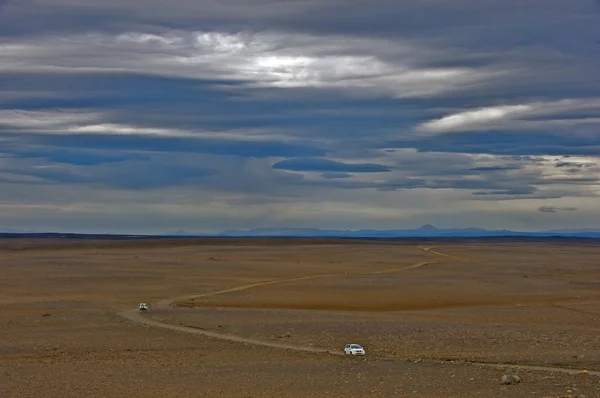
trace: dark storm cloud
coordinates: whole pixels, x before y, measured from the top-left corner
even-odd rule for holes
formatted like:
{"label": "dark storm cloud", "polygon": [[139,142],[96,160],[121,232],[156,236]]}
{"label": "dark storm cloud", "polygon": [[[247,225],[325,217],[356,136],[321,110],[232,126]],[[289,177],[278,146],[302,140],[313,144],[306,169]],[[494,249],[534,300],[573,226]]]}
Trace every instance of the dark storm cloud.
{"label": "dark storm cloud", "polygon": [[568,162],[570,161],[558,161],[555,163],[555,167],[560,168],[568,168],[577,170],[585,168],[595,167],[599,165],[595,163]]}
{"label": "dark storm cloud", "polygon": [[303,156],[323,156],[327,152],[322,149],[308,145],[278,142],[266,142],[220,139],[152,137],[146,136],[106,135],[60,135],[54,136],[29,134],[25,139],[11,135],[13,139],[17,138],[19,142],[24,143],[28,142],[32,144],[53,146],[61,148],[89,150],[120,151],[139,151],[230,155],[260,158],[278,156],[286,157]]}
{"label": "dark storm cloud", "polygon": [[519,189],[510,189],[491,191],[477,191],[473,193],[473,195],[480,196],[512,196],[529,195],[537,191],[534,187],[526,187]]}
{"label": "dark storm cloud", "polygon": [[[174,197],[184,197],[186,206],[196,198],[198,212],[223,220],[245,204],[258,213],[253,216],[265,223],[278,216],[271,206],[306,221],[311,201],[331,204],[343,198],[349,209],[347,214],[318,216],[317,223],[329,217],[353,217],[367,208],[374,215],[385,201],[414,214],[449,211],[468,224],[473,205],[456,197],[485,204],[495,200],[508,208],[521,199],[534,201],[533,213],[554,212],[572,208],[543,206],[545,199],[562,198],[568,206],[595,196],[600,185],[600,81],[596,78],[600,65],[599,39],[600,11],[597,1],[531,0],[420,0],[318,0],[296,1],[258,0],[148,0],[142,4],[132,0],[0,0],[0,184],[0,202],[45,204],[49,200],[60,202],[59,194],[40,195],[41,191],[71,192],[70,203],[112,199],[115,189],[132,201],[162,205]],[[488,211],[489,219],[502,224],[507,217]],[[218,198],[217,207],[204,207],[206,198]],[[222,216],[213,215],[216,208],[224,208]]]}
{"label": "dark storm cloud", "polygon": [[[208,29],[225,28],[229,30],[244,29],[261,30],[265,28],[304,30],[315,32],[336,32],[387,35],[421,35],[442,37],[450,30],[462,40],[475,40],[468,34],[474,30],[485,35],[486,42],[493,44],[508,43],[512,45],[542,40],[545,34],[552,34],[551,38],[560,37],[560,32],[568,29],[577,31],[581,25],[585,25],[597,10],[593,3],[581,1],[538,0],[528,1],[507,0],[503,1],[480,0],[475,7],[470,0],[441,0],[425,2],[382,0],[369,3],[359,0],[280,1],[274,0],[181,0],[176,2],[164,0],[146,0],[143,7],[133,0],[78,1],[68,0],[41,1],[31,0],[22,0],[5,7],[4,31],[18,32],[47,29],[56,30],[75,30],[122,29],[126,27],[157,26],[188,29],[202,26]],[[42,23],[31,23],[27,30],[13,18],[26,16]],[[573,25],[565,22],[565,14],[579,16],[579,25]],[[509,18],[511,22],[510,27],[502,24]],[[533,21],[540,30],[530,29]]]}
{"label": "dark storm cloud", "polygon": [[433,138],[397,141],[389,141],[382,144],[383,147],[413,147],[423,151],[449,152],[460,153],[487,154],[506,156],[562,155],[566,153],[574,155],[587,155],[600,156],[600,134],[578,135],[548,131],[537,133],[511,132],[483,132],[461,133]]}
{"label": "dark storm cloud", "polygon": [[573,207],[563,207],[547,206],[543,206],[538,209],[538,210],[543,213],[556,213],[560,211],[574,211],[578,210],[577,208]]}
{"label": "dark storm cloud", "polygon": [[[426,179],[411,178],[395,177],[382,182],[353,181],[346,179],[341,179],[327,182],[328,185],[338,188],[353,190],[358,189],[363,190],[367,189],[368,190],[373,189],[377,191],[384,192],[396,191],[408,189],[428,188],[428,183]],[[315,182],[310,182],[306,181],[302,184],[309,185],[315,185]]]}
{"label": "dark storm cloud", "polygon": [[521,168],[518,166],[482,166],[480,167],[476,167],[469,169],[472,171],[484,172],[489,171],[493,172],[496,171],[504,171],[517,170]]}
{"label": "dark storm cloud", "polygon": [[149,156],[136,153],[127,152],[123,153],[117,153],[110,151],[84,150],[73,150],[50,147],[42,147],[34,149],[16,149],[12,150],[12,155],[21,158],[38,158],[45,159],[50,162],[76,165],[83,166],[88,166],[122,162],[132,160],[149,160]]}
{"label": "dark storm cloud", "polygon": [[276,169],[294,171],[306,171],[329,172],[367,173],[389,172],[390,168],[380,164],[364,163],[346,163],[320,158],[299,158],[293,159],[283,160],[274,164],[272,168]]}
{"label": "dark storm cloud", "polygon": [[322,177],[328,179],[337,179],[348,178],[352,177],[352,174],[340,172],[326,172],[321,174]]}
{"label": "dark storm cloud", "polygon": [[171,160],[166,162],[161,158],[140,157],[130,156],[118,163],[102,162],[88,162],[77,159],[66,162],[57,161],[37,164],[30,166],[19,164],[13,167],[4,167],[3,172],[11,176],[10,181],[16,181],[20,177],[22,183],[31,184],[69,184],[131,189],[152,189],[201,184],[204,178],[216,174],[217,170],[191,163],[178,163]]}

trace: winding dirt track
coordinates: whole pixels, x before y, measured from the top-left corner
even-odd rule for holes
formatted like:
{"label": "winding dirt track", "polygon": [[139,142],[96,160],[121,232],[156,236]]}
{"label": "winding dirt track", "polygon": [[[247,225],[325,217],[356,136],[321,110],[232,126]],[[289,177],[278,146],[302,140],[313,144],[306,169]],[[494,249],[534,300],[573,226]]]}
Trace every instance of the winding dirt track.
{"label": "winding dirt track", "polygon": [[231,335],[219,333],[183,325],[174,325],[161,322],[154,320],[142,315],[138,310],[127,310],[120,312],[120,315],[130,320],[150,326],[154,326],[175,331],[203,335],[209,337],[241,343],[264,346],[268,347],[315,353],[328,353],[334,355],[343,355],[342,353],[334,352],[324,349],[305,346],[290,345],[284,344],[274,343]]}
{"label": "winding dirt track", "polygon": [[448,254],[433,250],[434,249],[437,247],[418,247],[421,249],[429,253],[448,258],[459,259],[467,259],[466,257],[462,257],[450,255]]}
{"label": "winding dirt track", "polygon": [[[323,348],[308,346],[283,344],[247,338],[239,336],[220,333],[185,325],[174,325],[158,321],[145,316],[138,310],[132,309],[119,312],[122,317],[148,326],[152,326],[179,332],[190,333],[233,342],[295,351],[343,356],[343,352],[333,351]],[[342,276],[347,274],[325,274],[318,275],[265,281],[206,293],[188,295],[162,300],[155,304],[153,308],[162,309],[169,309],[173,303],[185,300],[219,295],[246,290],[262,286],[299,281]],[[456,360],[427,360],[423,362],[443,363],[466,364],[484,367],[503,368],[517,368],[535,371],[557,372],[574,375],[584,373],[595,376],[600,376],[600,371],[589,371],[581,369],[500,363],[490,363]],[[426,261],[403,267],[383,270],[356,275],[377,275],[420,268],[427,265],[437,263],[437,261]],[[442,257],[458,259],[467,259],[463,257],[454,256],[433,250],[436,247],[418,247],[427,252]],[[396,357],[379,357],[374,359],[398,360]]]}
{"label": "winding dirt track", "polygon": [[[328,353],[334,355],[344,355],[340,352],[335,352],[323,348],[275,343],[232,335],[214,332],[185,325],[174,325],[161,322],[151,319],[145,316],[138,310],[123,310],[118,314],[132,321],[141,323],[146,325],[159,327],[176,331],[197,334],[229,341],[297,351],[316,353]],[[298,281],[341,276],[346,274],[326,274],[320,275],[273,280],[246,285],[206,293],[190,295],[167,299],[159,301],[154,307],[158,309],[166,309],[176,302],[191,299],[220,295],[233,292],[237,292],[263,286]],[[375,275],[419,268],[426,265],[436,263],[436,261],[430,261],[419,263],[404,267],[396,268],[373,272],[365,275]]]}

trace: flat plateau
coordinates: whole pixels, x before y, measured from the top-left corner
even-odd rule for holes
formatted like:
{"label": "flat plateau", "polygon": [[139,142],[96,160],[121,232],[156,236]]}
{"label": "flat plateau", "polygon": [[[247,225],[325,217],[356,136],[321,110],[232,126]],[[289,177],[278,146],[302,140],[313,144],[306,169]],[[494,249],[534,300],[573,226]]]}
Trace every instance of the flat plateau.
{"label": "flat plateau", "polygon": [[[600,241],[569,239],[377,240],[295,239],[151,239],[135,240],[5,239],[0,242],[0,397],[211,397],[321,397],[325,396],[388,397],[550,397],[575,396],[600,397]],[[363,344],[369,355],[353,359],[339,354],[348,342]],[[518,385],[501,385],[504,374],[518,374],[522,380]],[[146,314],[136,310],[141,301],[151,305]]]}

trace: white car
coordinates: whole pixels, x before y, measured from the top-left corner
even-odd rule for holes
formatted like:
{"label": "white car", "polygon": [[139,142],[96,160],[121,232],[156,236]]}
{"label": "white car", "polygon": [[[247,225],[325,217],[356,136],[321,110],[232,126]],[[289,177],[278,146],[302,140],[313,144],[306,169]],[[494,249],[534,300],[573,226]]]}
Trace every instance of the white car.
{"label": "white car", "polygon": [[357,344],[347,344],[344,349],[345,354],[348,355],[365,355],[365,351],[363,347]]}
{"label": "white car", "polygon": [[140,303],[139,306],[139,310],[142,311],[147,311],[149,308],[148,304],[144,303]]}

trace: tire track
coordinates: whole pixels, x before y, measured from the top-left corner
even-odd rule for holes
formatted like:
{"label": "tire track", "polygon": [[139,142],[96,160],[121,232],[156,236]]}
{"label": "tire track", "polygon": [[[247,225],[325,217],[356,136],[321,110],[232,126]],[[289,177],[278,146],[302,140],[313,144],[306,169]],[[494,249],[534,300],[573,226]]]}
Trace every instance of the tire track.
{"label": "tire track", "polygon": [[[301,352],[346,356],[341,352],[316,347],[276,343],[233,335],[215,332],[187,325],[175,325],[162,322],[144,316],[138,309],[120,311],[119,315],[127,319],[144,325],[166,329],[178,332],[200,335],[212,338],[233,342]],[[156,303],[155,308],[166,309],[170,308],[172,304],[178,301],[207,297],[242,291],[262,286],[323,278],[329,278],[339,276],[347,276],[347,274],[325,274],[301,277],[271,280],[205,293],[188,295],[162,300]],[[427,362],[443,364],[457,364],[496,368],[515,368],[534,371],[539,371],[570,374],[571,375],[585,375],[600,376],[600,371],[536,365],[515,364],[482,362],[459,360],[423,359],[423,362]],[[378,275],[406,270],[417,269],[427,265],[437,263],[437,261],[426,261],[403,267],[383,270],[369,273],[355,274],[353,275]],[[444,257],[458,259],[467,259],[432,250],[436,247],[418,247],[426,252]],[[409,358],[381,357],[382,360],[394,360],[405,361]]]}
{"label": "tire track", "polygon": [[[158,321],[145,316],[137,309],[119,311],[119,315],[131,321],[140,323],[149,326],[158,327],[175,331],[188,333],[210,337],[228,341],[296,351],[316,353],[326,353],[334,355],[344,355],[344,354],[326,349],[314,347],[297,345],[291,345],[247,338],[239,336],[215,332],[187,325],[174,325]],[[297,281],[344,276],[348,274],[339,274],[327,274],[272,280],[245,285],[211,292],[183,296],[161,300],[153,306],[158,309],[168,309],[176,302],[180,301],[213,296],[242,291],[263,286],[293,282]],[[426,262],[422,262],[407,266],[379,271],[369,273],[355,274],[356,275],[376,275],[419,268],[429,264],[435,263],[438,261],[430,261]]]}
{"label": "tire track", "polygon": [[559,373],[563,373],[573,375],[583,375],[600,376],[600,371],[587,370],[583,369],[567,368],[546,366],[532,365],[515,364],[497,363],[475,362],[471,361],[456,361],[453,363],[460,363],[485,367],[489,367],[498,369],[501,368],[514,368],[527,370],[534,371],[539,371]]}
{"label": "tire track", "polygon": [[157,321],[142,315],[138,310],[124,310],[118,314],[131,321],[140,323],[144,325],[162,328],[174,331],[199,335],[234,342],[268,347],[282,349],[305,352],[338,355],[345,355],[339,352],[336,352],[321,348],[297,345],[291,345],[246,338],[239,336],[220,333],[202,329],[186,325],[174,325]]}
{"label": "tire track", "polygon": [[[557,372],[575,375],[587,374],[596,376],[600,376],[600,371],[591,371],[583,369],[579,369],[556,367],[536,365],[513,364],[480,362],[459,360],[441,361],[434,360],[434,362],[443,363],[456,363],[474,365],[485,367],[500,368],[516,368],[537,371]],[[419,246],[419,248],[429,253],[448,258],[467,260],[471,260],[466,257],[460,257],[451,255],[434,250],[438,246],[430,247]],[[592,315],[598,315],[598,313],[566,307],[557,303],[551,303],[549,306],[565,310]]]}
{"label": "tire track", "polygon": [[157,308],[164,309],[170,307],[174,302],[180,301],[213,296],[242,291],[258,287],[277,284],[286,283],[297,281],[325,278],[340,276],[340,274],[325,274],[323,275],[319,275],[300,277],[271,280],[225,289],[206,293],[194,294],[172,298],[162,300],[156,303],[155,307]]}
{"label": "tire track", "polygon": [[426,265],[437,263],[437,261],[426,261],[407,266],[366,273],[349,274],[343,273],[327,274],[272,280],[245,285],[221,290],[198,294],[194,294],[161,300],[154,306],[157,308],[164,309],[170,307],[174,302],[213,296],[242,291],[258,287],[277,284],[293,282],[298,281],[345,276],[357,276],[378,275],[420,268]]}
{"label": "tire track", "polygon": [[462,260],[465,259],[469,259],[465,257],[455,256],[451,255],[437,251],[433,250],[438,246],[430,247],[424,247],[420,246],[419,248],[425,251],[426,252],[434,254],[440,256],[448,258],[458,259]]}
{"label": "tire track", "polygon": [[437,263],[437,261],[427,261],[400,268],[387,269],[385,270],[368,273],[362,274],[357,274],[360,275],[378,275],[391,273],[406,270],[408,270],[420,268],[424,266],[432,264]]}

